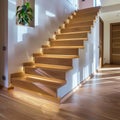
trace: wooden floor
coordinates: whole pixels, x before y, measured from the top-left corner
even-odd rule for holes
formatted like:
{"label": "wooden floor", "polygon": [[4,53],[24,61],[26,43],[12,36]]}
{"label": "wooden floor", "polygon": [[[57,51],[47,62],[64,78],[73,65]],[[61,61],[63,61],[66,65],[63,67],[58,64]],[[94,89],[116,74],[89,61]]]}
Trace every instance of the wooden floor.
{"label": "wooden floor", "polygon": [[12,94],[14,97],[2,90],[0,92],[0,120],[120,120],[120,68],[116,67],[117,68],[113,68],[108,66],[101,69],[99,71],[94,77],[94,78],[89,81],[76,91],[69,99],[59,106],[56,104],[42,100],[35,99],[35,98],[25,94],[21,94],[19,91],[13,92],[15,94]]}

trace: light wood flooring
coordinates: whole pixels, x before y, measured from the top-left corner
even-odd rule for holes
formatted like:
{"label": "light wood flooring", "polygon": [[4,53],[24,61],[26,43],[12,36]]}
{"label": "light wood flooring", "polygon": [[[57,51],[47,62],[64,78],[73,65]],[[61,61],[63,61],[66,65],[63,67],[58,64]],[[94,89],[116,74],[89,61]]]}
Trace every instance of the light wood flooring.
{"label": "light wood flooring", "polygon": [[120,67],[112,67],[108,66],[99,70],[99,72],[95,74],[95,76],[85,84],[81,87],[77,89],[73,95],[67,100],[63,103],[60,106],[54,103],[32,97],[30,95],[26,94],[22,94],[19,90],[13,91],[11,90],[8,94],[6,91],[2,90],[0,92],[0,120],[120,120]]}

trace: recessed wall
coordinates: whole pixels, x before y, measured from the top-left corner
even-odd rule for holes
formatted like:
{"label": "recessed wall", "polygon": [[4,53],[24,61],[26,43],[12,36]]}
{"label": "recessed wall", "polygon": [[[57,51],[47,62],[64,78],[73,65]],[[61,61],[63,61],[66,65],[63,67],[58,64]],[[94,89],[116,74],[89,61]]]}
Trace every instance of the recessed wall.
{"label": "recessed wall", "polygon": [[[17,11],[17,7],[20,6],[24,5],[27,1],[28,2],[30,3],[30,8],[31,8],[33,12],[32,11],[33,15],[33,18],[29,25],[27,26],[34,27],[35,15],[34,17],[35,13],[34,14],[35,10],[35,0],[17,0],[16,5],[16,13]],[[22,25],[18,23],[18,17],[16,15],[16,24],[18,25]]]}

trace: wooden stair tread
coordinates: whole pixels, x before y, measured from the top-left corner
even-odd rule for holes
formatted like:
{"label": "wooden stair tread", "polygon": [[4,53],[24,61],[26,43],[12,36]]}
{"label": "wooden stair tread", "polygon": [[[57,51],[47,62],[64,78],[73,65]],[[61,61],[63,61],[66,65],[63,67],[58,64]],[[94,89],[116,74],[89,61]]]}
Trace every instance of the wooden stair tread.
{"label": "wooden stair tread", "polygon": [[72,33],[76,33],[78,31],[79,32],[83,31],[86,32],[84,31],[89,32],[90,32],[90,28],[92,27],[88,26],[84,26],[80,27],[82,26],[78,27],[76,25],[75,29],[73,26],[73,28],[69,28],[63,29],[62,28],[61,33],[69,33],[67,32]]}
{"label": "wooden stair tread", "polygon": [[91,27],[93,24],[94,20],[88,21],[83,21],[85,22],[81,21],[77,20],[78,21],[71,21],[71,23],[66,25],[66,28],[70,28],[78,26],[79,27],[89,27],[87,26]]}
{"label": "wooden stair tread", "polygon": [[78,32],[80,31],[76,32],[63,32],[59,34],[56,35],[58,35],[71,34],[84,33],[88,33],[90,31],[84,31]]}
{"label": "wooden stair tread", "polygon": [[[25,75],[24,77],[15,77],[11,78],[12,82],[14,80],[18,80],[30,82],[37,82],[35,83],[39,82],[38,83],[43,81],[44,83],[45,81],[48,82],[62,85],[66,83],[66,81],[64,80],[53,78],[40,76],[36,75],[26,74]],[[34,79],[33,81],[30,81],[29,78]]]}
{"label": "wooden stair tread", "polygon": [[70,38],[58,39],[57,37],[56,41],[60,41],[71,40],[87,40],[89,38],[85,37],[87,38]]}
{"label": "wooden stair tread", "polygon": [[70,66],[56,65],[51,64],[47,64],[35,63],[34,66],[26,66],[26,68],[35,68],[33,67],[42,68],[50,69],[59,70],[66,71],[72,69],[72,67]]}
{"label": "wooden stair tread", "polygon": [[[26,74],[25,73],[25,77],[15,77],[10,79],[12,80],[16,80],[25,81],[30,83],[35,82],[37,83],[42,82],[47,82],[56,84],[61,85],[65,84],[67,82],[64,80],[53,78],[45,77],[36,75]],[[57,85],[56,87],[58,87]],[[31,79],[33,80],[30,80]]]}
{"label": "wooden stair tread", "polygon": [[[73,29],[77,28],[75,29],[80,28],[87,27],[91,27],[91,25],[87,25],[81,26],[82,25],[73,26],[69,25],[71,26],[68,25],[65,29]],[[71,23],[73,25],[77,23]],[[78,24],[79,24],[79,23],[78,22]]]}
{"label": "wooden stair tread", "polygon": [[[83,21],[79,20],[74,20],[70,21],[70,24],[74,24],[77,23],[81,24],[86,23],[93,23],[94,18],[93,20],[87,20],[87,19]],[[69,24],[68,25],[69,27]]]}
{"label": "wooden stair tread", "polygon": [[28,90],[24,88],[21,88],[17,86],[13,86],[15,87],[15,91],[18,91],[22,94],[29,94],[29,95],[41,100],[45,100],[50,101],[56,103],[56,105],[59,105],[60,103],[60,99],[57,95],[56,97],[44,94],[40,92],[41,93],[30,90]]}
{"label": "wooden stair tread", "polygon": [[[50,46],[52,47],[44,48],[42,49],[47,49],[47,50],[51,49],[55,50],[53,49],[58,49],[59,50],[64,49],[68,50],[69,49],[69,50],[73,49],[77,49],[78,48],[68,48],[70,47],[64,48],[59,47],[61,48],[57,47],[53,46],[55,47]],[[59,41],[59,40],[58,39],[58,41]]]}
{"label": "wooden stair tread", "polygon": [[60,58],[67,59],[65,58],[69,59],[70,57],[70,59],[74,58],[78,58],[78,56],[76,55],[59,55],[49,54],[51,55],[47,54],[43,54],[45,55],[37,56],[39,57],[52,58]]}
{"label": "wooden stair tread", "polygon": [[57,86],[59,85],[55,85],[51,86],[47,84],[43,84],[43,83],[39,81],[38,83],[38,80],[33,80],[25,78],[19,77],[15,77],[17,78],[13,78],[11,79],[13,84],[14,85],[21,88],[25,89],[26,88],[30,91],[36,92],[41,94],[44,95],[50,96],[57,97],[57,90],[59,86],[60,86],[62,85]]}
{"label": "wooden stair tread", "polygon": [[67,27],[62,30],[67,29],[75,29],[82,28],[91,27],[88,25],[84,26],[74,26],[71,28],[72,27]]}
{"label": "wooden stair tread", "polygon": [[84,16],[91,14],[89,15],[93,14],[91,15],[96,15],[98,12],[98,10],[95,11],[87,12],[83,13],[85,12],[79,14],[78,12],[75,17],[75,18],[81,16],[81,17]]}
{"label": "wooden stair tread", "polygon": [[[85,40],[87,38],[83,38],[81,39],[77,38],[78,39],[74,38],[76,39],[71,39],[65,40],[63,39],[51,40],[51,42],[63,42],[61,41],[70,42],[81,41],[82,43],[82,39],[84,39]],[[61,44],[61,46],[62,46],[62,45]],[[50,47],[51,47],[51,46],[50,45]]]}
{"label": "wooden stair tread", "polygon": [[99,6],[95,7],[85,8],[77,11],[78,14],[85,13],[89,13],[95,11],[99,11],[100,7],[101,6]]}
{"label": "wooden stair tread", "polygon": [[76,21],[80,20],[80,21],[84,19],[84,20],[88,19],[86,20],[95,20],[93,19],[97,16],[95,15],[88,16],[90,15],[86,16],[84,14],[81,18],[81,16],[75,17],[71,20]]}
{"label": "wooden stair tread", "polygon": [[64,34],[60,33],[62,34],[57,34],[56,37],[56,39],[69,39],[74,38],[72,39],[77,38],[86,38],[88,35],[88,33],[84,32],[86,33],[76,33],[68,34]]}
{"label": "wooden stair tread", "polygon": [[55,78],[45,77],[46,76],[41,76],[35,75],[27,74],[26,73],[25,78],[26,78],[30,79],[29,78],[33,79],[37,82],[43,81],[44,83],[44,81],[52,83],[54,83],[62,85],[66,83],[66,81],[64,80],[59,79]]}
{"label": "wooden stair tread", "polygon": [[73,32],[74,33],[70,33],[68,32],[69,33],[65,33],[55,34],[59,36],[60,35],[74,35],[81,34],[85,34],[86,32],[87,31],[83,32],[85,31],[81,32],[77,32],[75,33]]}
{"label": "wooden stair tread", "polygon": [[47,64],[40,64],[36,63],[35,66],[37,67],[48,68],[53,69],[57,69],[65,71],[72,69],[72,67],[70,66],[57,65]]}
{"label": "wooden stair tread", "polygon": [[65,48],[56,48],[58,47],[54,48],[55,47],[51,48],[53,47],[49,47],[47,48],[43,48],[43,53],[46,54],[53,54],[60,55],[58,54],[63,55],[78,55],[78,48],[67,48],[69,47]]}
{"label": "wooden stair tread", "polygon": [[79,48],[83,49],[85,47],[83,46],[51,46],[51,48]]}

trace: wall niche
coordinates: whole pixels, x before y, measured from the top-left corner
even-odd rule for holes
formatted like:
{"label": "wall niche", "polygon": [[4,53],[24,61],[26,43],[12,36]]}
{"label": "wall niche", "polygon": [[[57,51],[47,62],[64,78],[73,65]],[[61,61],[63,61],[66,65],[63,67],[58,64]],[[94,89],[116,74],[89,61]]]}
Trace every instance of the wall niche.
{"label": "wall niche", "polygon": [[17,0],[16,9],[16,24],[19,25],[25,26],[34,27],[34,26],[35,16],[34,18],[35,14],[35,11],[34,13],[35,9],[35,0]]}

